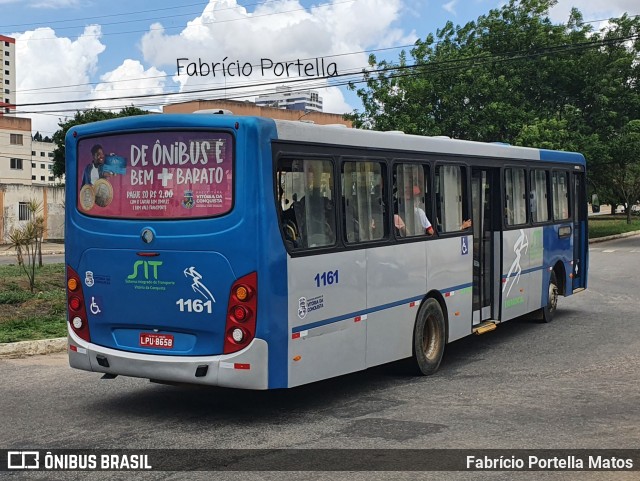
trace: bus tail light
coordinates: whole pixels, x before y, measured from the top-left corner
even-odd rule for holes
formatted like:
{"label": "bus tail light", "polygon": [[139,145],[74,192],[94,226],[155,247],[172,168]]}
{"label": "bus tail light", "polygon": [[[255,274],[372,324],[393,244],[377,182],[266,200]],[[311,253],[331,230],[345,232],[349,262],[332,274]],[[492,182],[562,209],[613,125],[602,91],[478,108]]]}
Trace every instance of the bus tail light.
{"label": "bus tail light", "polygon": [[257,273],[253,272],[238,279],[233,285],[230,292],[225,330],[223,353],[228,354],[238,351],[246,347],[252,340],[255,336],[256,324],[257,302]]}
{"label": "bus tail light", "polygon": [[68,321],[74,333],[84,340],[90,343],[90,336],[84,299],[80,278],[76,272],[71,267],[67,266],[67,290],[68,312]]}

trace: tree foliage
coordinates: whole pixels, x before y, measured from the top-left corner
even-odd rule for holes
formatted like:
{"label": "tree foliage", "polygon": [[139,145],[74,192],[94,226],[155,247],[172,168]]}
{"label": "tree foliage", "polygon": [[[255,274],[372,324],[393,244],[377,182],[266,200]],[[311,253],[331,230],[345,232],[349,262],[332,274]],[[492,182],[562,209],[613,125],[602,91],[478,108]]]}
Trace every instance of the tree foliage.
{"label": "tree foliage", "polygon": [[28,278],[31,292],[33,292],[35,287],[36,269],[36,263],[42,268],[42,244],[45,231],[46,230],[44,218],[42,214],[43,205],[36,200],[30,200],[27,205],[30,220],[23,224],[12,229],[9,234],[9,246],[15,249],[18,263],[23,269]]}
{"label": "tree foliage", "polygon": [[55,143],[53,172],[55,176],[62,177],[65,173],[65,138],[68,130],[74,126],[98,121],[122,117],[148,114],[147,111],[131,106],[123,109],[119,112],[104,111],[97,109],[91,109],[83,112],[77,111],[73,118],[64,122],[60,121],[58,124],[59,128],[53,135],[52,141]]}
{"label": "tree foliage", "polygon": [[639,199],[624,198],[611,171],[620,168],[621,151],[627,152],[625,165],[638,165],[640,158],[630,155],[635,122],[640,119],[640,18],[625,15],[610,20],[606,29],[596,32],[577,9],[573,9],[566,23],[554,24],[548,17],[549,10],[557,0],[510,0],[506,5],[460,27],[448,22],[434,34],[416,42],[408,55],[403,50],[397,62],[380,61],[370,55],[365,87],[356,89],[365,109],[348,115],[356,127],[380,130],[398,130],[421,135],[444,135],[456,138],[489,142],[498,141],[527,146],[579,151],[585,154],[589,166],[591,186],[605,202],[634,202]]}

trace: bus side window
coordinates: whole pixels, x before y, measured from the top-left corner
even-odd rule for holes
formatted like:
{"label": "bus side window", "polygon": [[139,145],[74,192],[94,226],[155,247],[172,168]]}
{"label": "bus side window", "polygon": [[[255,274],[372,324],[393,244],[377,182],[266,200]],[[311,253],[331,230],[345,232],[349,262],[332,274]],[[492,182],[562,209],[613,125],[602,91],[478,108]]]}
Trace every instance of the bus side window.
{"label": "bus side window", "polygon": [[456,165],[437,165],[435,172],[436,206],[438,231],[443,233],[460,231],[466,229],[470,226],[468,209],[467,205],[466,178],[466,171],[463,167]]}
{"label": "bus side window", "polygon": [[335,211],[333,203],[334,190],[332,161],[324,160],[307,159],[301,160],[281,159],[278,164],[280,196],[279,200],[280,208],[280,223],[284,238],[290,249],[325,247],[335,244]]}
{"label": "bus side window", "polygon": [[382,239],[387,235],[386,208],[384,194],[384,165],[378,162],[368,161],[345,161],[342,168],[342,177],[345,237],[348,243],[362,242]]}

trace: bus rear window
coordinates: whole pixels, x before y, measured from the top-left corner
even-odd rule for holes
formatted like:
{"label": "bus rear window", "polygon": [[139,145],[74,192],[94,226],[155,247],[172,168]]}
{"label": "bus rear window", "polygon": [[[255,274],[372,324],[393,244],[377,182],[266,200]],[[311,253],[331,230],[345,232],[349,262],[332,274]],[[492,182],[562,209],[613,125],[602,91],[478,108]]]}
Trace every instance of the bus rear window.
{"label": "bus rear window", "polygon": [[223,215],[231,210],[233,202],[233,137],[230,133],[198,131],[162,131],[102,136],[79,140],[77,155],[77,207],[79,211],[95,217],[156,219],[197,218]]}

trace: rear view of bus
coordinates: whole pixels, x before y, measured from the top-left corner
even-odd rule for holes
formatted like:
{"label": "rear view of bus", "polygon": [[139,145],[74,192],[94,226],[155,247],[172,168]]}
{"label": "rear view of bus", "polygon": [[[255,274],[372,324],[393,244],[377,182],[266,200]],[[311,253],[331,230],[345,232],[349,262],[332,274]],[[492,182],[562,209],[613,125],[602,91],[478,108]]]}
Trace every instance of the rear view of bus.
{"label": "rear view of bus", "polygon": [[[268,389],[268,347],[257,331],[258,301],[261,295],[258,275],[261,250],[271,248],[268,234],[264,246],[256,247],[257,230],[264,224],[255,206],[262,184],[263,172],[259,166],[260,152],[243,148],[246,138],[273,127],[257,118],[244,120],[222,115],[159,116],[131,117],[70,128],[66,141],[67,212],[66,219],[66,254],[70,365],[75,368],[105,373],[109,377],[125,375],[162,381],[207,384],[256,389]],[[278,234],[277,227],[273,227],[274,239]],[[269,300],[278,296],[268,292]]]}

